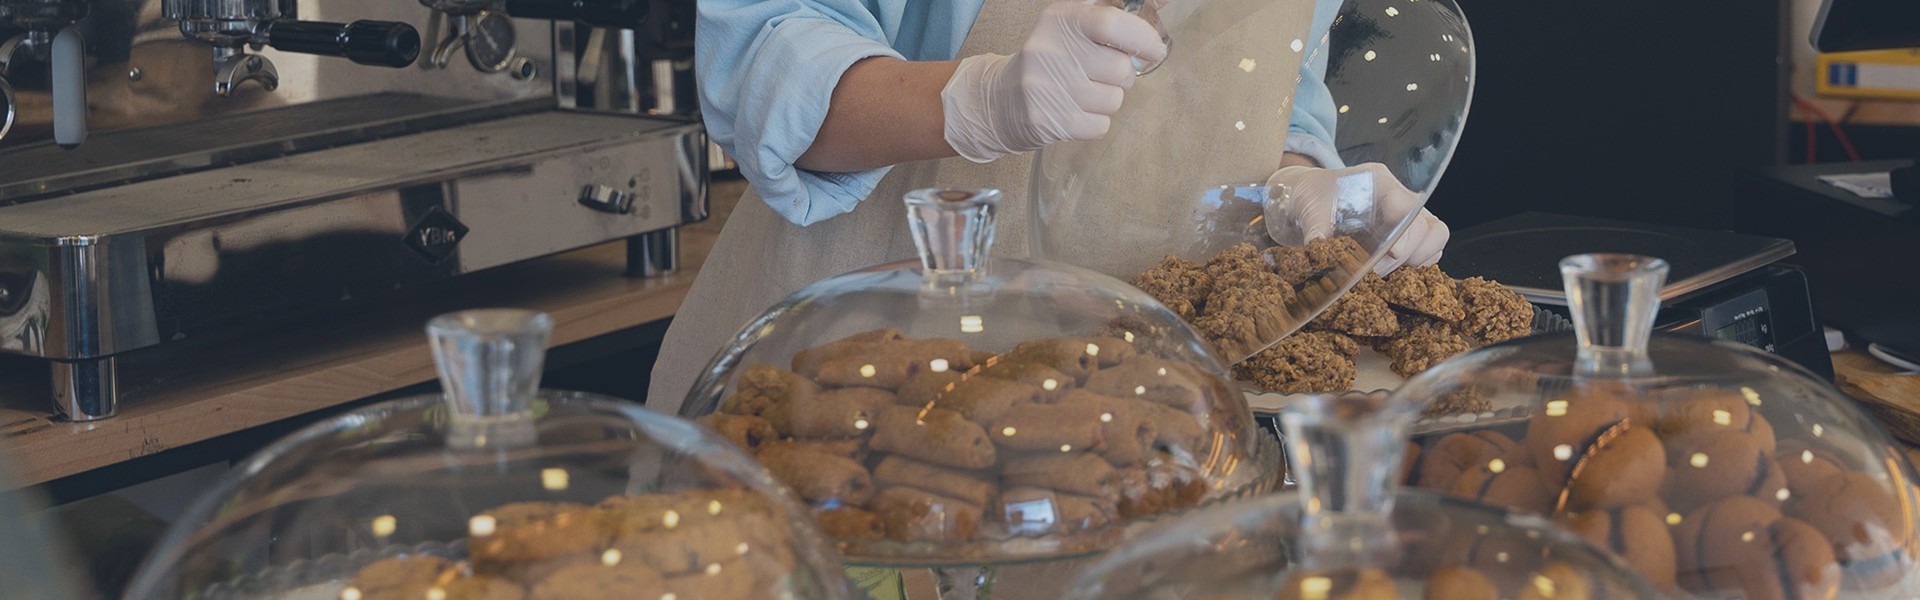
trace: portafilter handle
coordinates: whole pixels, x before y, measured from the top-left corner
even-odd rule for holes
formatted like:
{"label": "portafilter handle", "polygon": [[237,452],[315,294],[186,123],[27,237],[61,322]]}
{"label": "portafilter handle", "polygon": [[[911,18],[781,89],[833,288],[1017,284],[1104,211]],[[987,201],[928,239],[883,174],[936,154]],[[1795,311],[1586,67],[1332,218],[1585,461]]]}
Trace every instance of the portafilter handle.
{"label": "portafilter handle", "polygon": [[421,50],[421,38],[417,30],[408,23],[364,20],[347,23],[277,20],[265,25],[255,40],[282,51],[327,56],[345,57],[358,64],[399,68],[412,64]]}

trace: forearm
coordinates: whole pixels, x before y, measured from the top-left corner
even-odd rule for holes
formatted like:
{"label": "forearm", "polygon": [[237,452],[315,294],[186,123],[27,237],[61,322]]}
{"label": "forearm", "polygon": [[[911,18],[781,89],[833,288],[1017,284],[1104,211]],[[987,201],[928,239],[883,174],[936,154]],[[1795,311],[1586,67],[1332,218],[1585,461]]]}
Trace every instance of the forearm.
{"label": "forearm", "polygon": [[846,172],[867,170],[906,162],[957,156],[944,137],[944,117],[941,92],[956,68],[958,61],[926,62],[905,61],[888,57],[873,57],[856,63],[844,72],[832,93],[827,115],[811,146],[795,162],[796,166],[813,171]]}

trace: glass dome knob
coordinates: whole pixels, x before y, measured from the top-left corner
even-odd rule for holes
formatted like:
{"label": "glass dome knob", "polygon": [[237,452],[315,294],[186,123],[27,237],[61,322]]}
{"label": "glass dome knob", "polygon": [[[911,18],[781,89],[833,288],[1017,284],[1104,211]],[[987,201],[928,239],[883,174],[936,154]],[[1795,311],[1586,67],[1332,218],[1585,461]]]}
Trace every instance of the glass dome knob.
{"label": "glass dome knob", "polygon": [[911,231],[923,267],[930,277],[965,276],[978,273],[985,266],[995,235],[994,220],[1002,193],[993,189],[923,189],[910,192],[905,197]]}
{"label": "glass dome knob", "polygon": [[1567,257],[1560,262],[1564,286],[1576,331],[1578,346],[1578,368],[1583,375],[1634,375],[1648,370],[1647,348],[1660,302],[1659,294],[1670,267],[1663,259],[1625,254],[1584,254]]}
{"label": "glass dome knob", "polygon": [[434,318],[426,326],[450,419],[448,445],[469,448],[515,446],[532,443],[537,435],[533,423],[534,401],[537,396],[544,359],[552,328],[551,317],[541,312],[513,309],[487,309],[451,313]]}

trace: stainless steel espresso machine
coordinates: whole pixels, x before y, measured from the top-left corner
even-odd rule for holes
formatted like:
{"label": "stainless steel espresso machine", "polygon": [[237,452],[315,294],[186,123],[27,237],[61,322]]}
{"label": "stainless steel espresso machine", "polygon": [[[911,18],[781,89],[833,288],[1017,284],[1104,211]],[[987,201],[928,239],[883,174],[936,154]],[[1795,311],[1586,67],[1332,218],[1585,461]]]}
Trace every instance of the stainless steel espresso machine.
{"label": "stainless steel espresso machine", "polygon": [[649,18],[647,0],[0,0],[0,348],[50,363],[55,410],[72,421],[109,418],[117,406],[115,359],[126,353],[293,316],[347,301],[595,244],[627,239],[630,275],[653,276],[675,268],[678,226],[706,218],[707,140],[695,119],[651,113],[643,96],[654,67],[635,51],[632,32]]}

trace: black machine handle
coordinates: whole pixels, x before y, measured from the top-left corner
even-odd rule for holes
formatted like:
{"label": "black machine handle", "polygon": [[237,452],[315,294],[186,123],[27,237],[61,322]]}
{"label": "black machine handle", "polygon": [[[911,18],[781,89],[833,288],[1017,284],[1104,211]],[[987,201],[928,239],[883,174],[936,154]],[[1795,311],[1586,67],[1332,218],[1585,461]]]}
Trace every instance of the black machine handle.
{"label": "black machine handle", "polygon": [[266,26],[267,44],[278,50],[308,54],[345,57],[359,64],[399,68],[413,64],[421,49],[421,39],[416,29],[407,23],[364,20],[346,24],[310,21],[275,20]]}
{"label": "black machine handle", "polygon": [[635,28],[645,21],[649,13],[650,3],[646,0],[505,0],[506,13],[515,17],[565,21],[580,21],[598,27],[628,29]]}

